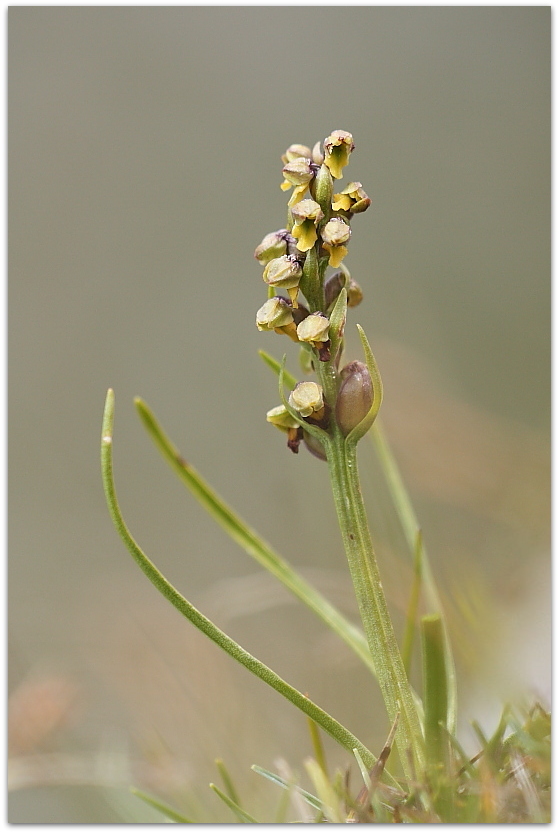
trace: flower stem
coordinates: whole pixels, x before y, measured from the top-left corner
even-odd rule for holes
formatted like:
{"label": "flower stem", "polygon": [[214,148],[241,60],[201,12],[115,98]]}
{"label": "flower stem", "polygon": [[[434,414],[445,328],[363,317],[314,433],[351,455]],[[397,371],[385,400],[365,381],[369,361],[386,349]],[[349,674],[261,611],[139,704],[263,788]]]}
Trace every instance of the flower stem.
{"label": "flower stem", "polygon": [[331,431],[331,440],[326,449],[332,488],[338,519],[361,617],[370,649],[377,671],[377,676],[390,721],[394,721],[398,712],[400,716],[396,742],[403,769],[407,777],[413,777],[413,766],[420,772],[423,768],[424,757],[422,729],[412,691],[405,671],[384,594],[371,539],[359,482],[355,444],[347,442],[338,427],[334,425]]}

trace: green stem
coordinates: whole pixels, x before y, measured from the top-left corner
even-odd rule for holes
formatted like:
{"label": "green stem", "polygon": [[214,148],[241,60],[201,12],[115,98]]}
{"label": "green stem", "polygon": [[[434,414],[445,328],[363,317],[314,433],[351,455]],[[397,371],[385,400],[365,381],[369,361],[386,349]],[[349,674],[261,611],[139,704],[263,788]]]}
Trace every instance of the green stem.
{"label": "green stem", "polygon": [[[326,448],[333,494],[341,532],[362,620],[377,672],[377,676],[390,721],[400,714],[396,743],[406,777],[412,777],[412,767],[422,772],[424,755],[421,725],[411,689],[402,660],[383,591],[369,530],[359,482],[355,445],[347,442],[334,424],[331,431],[331,441]],[[321,373],[327,384],[329,374]]]}
{"label": "green stem", "polygon": [[[370,433],[380,462],[411,553],[415,561],[420,528],[418,520],[397,464],[385,434],[381,421],[377,419],[374,424]],[[421,577],[428,603],[433,611],[441,614],[443,623],[446,664],[448,700],[447,728],[452,735],[456,732],[457,708],[457,685],[455,665],[447,626],[444,617],[443,607],[432,572],[427,552],[421,539]]]}
{"label": "green stem", "polygon": [[112,451],[114,412],[114,392],[110,389],[107,394],[103,422],[101,453],[102,477],[108,508],[114,524],[121,538],[135,561],[159,592],[197,628],[237,661],[279,693],[312,719],[342,746],[351,753],[356,746],[368,766],[373,766],[376,760],[374,756],[352,733],[316,704],[290,685],[263,663],[250,654],[208,619],[180,594],[160,572],[134,540],[123,519],[117,499],[113,476]]}

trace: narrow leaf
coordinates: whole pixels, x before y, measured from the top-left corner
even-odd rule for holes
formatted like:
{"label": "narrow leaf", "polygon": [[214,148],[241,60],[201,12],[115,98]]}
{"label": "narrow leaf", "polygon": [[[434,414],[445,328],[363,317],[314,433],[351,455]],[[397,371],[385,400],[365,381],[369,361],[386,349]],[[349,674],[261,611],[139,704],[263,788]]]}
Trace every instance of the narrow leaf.
{"label": "narrow leaf", "polygon": [[383,387],[380,372],[366,336],[361,326],[357,325],[358,330],[365,356],[366,364],[370,374],[373,388],[373,401],[369,412],[359,424],[353,428],[346,438],[346,443],[348,446],[356,444],[360,438],[362,438],[372,425],[376,418],[382,403],[383,393]]}
{"label": "narrow leaf", "polygon": [[294,790],[299,793],[310,806],[317,810],[322,811],[323,807],[322,802],[315,796],[296,785],[292,784],[280,776],[256,765],[252,765],[251,769],[260,775],[266,778],[275,784],[287,790]]}
{"label": "narrow leaf", "polygon": [[210,787],[231,810],[242,823],[259,823],[256,819],[245,811],[234,801],[230,797],[217,787],[214,783],[210,783]]}
{"label": "narrow leaf", "polygon": [[[406,538],[411,556],[415,559],[417,538],[420,527],[402,477],[384,431],[381,420],[377,418],[371,432],[371,437],[397,512]],[[422,576],[422,584],[432,611],[441,614],[444,628],[445,661],[447,676],[448,708],[447,724],[451,733],[456,733],[457,709],[457,686],[455,665],[442,604],[433,575],[425,546],[422,540],[421,544]]]}
{"label": "narrow leaf", "polygon": [[291,686],[272,670],[249,653],[200,612],[178,592],[159,571],[134,540],[123,519],[117,499],[114,483],[112,454],[114,413],[114,393],[110,389],[107,394],[103,422],[101,450],[102,476],[108,508],[114,524],[123,542],[138,565],[163,596],[196,627],[238,662],[283,696],[304,713],[312,718],[341,745],[350,752],[357,745],[364,760],[372,766],[376,759],[372,753],[347,729],[330,715],[296,689]]}
{"label": "narrow leaf", "polygon": [[136,788],[130,788],[131,793],[159,812],[170,820],[177,823],[195,823],[173,809],[168,805],[160,800],[153,797]]}
{"label": "narrow leaf", "polygon": [[186,462],[178,450],[168,438],[145,402],[136,397],[135,403],[139,416],[159,451],[200,503],[242,549],[279,580],[294,595],[307,606],[352,649],[362,662],[375,674],[374,664],[364,634],[344,617],[325,597],[303,578],[265,541],[242,519],[237,515],[203,479],[193,466]]}

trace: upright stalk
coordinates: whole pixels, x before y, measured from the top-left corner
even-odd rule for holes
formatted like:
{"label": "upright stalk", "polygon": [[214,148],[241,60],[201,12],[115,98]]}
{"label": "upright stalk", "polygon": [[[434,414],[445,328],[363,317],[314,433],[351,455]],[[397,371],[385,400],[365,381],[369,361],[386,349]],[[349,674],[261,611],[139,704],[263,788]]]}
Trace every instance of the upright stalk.
{"label": "upright stalk", "polygon": [[335,430],[327,449],[327,457],[332,490],[340,528],[360,613],[370,650],[375,662],[377,676],[389,718],[392,723],[399,714],[396,744],[404,771],[409,778],[413,776],[411,760],[418,771],[422,771],[424,758],[422,729],[410,686],[401,657],[385,597],[370,534],[360,487],[355,447],[348,444],[339,430]]}

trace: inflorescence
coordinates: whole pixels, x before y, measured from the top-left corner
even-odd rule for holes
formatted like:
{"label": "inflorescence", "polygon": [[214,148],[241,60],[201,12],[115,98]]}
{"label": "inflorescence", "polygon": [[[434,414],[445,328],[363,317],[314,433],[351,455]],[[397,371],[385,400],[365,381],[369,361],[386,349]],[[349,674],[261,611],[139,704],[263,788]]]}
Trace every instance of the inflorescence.
{"label": "inflorescence", "polygon": [[[268,299],[257,312],[256,325],[260,331],[272,330],[301,345],[301,366],[308,371],[320,371],[319,363],[331,367],[335,383],[335,398],[328,402],[320,383],[307,381],[298,383],[289,398],[288,407],[281,405],[267,412],[267,420],[288,434],[288,447],[296,453],[302,439],[313,454],[325,460],[323,444],[302,426],[301,422],[317,426],[328,433],[335,424],[345,437],[360,422],[371,407],[374,395],[369,370],[362,362],[351,362],[340,371],[346,310],[360,303],[363,296],[360,286],[354,281],[343,261],[347,255],[353,216],[366,210],[371,202],[360,182],[352,182],[335,194],[333,181],[341,179],[354,147],[352,134],[336,129],[322,143],[318,142],[313,148],[298,144],[291,145],[282,156],[284,179],[280,187],[285,191],[293,189],[288,204],[288,227],[267,234],[255,251],[255,257],[264,268],[263,279],[268,286]],[[326,278],[328,266],[335,270]],[[338,301],[343,290],[342,309]]]}

